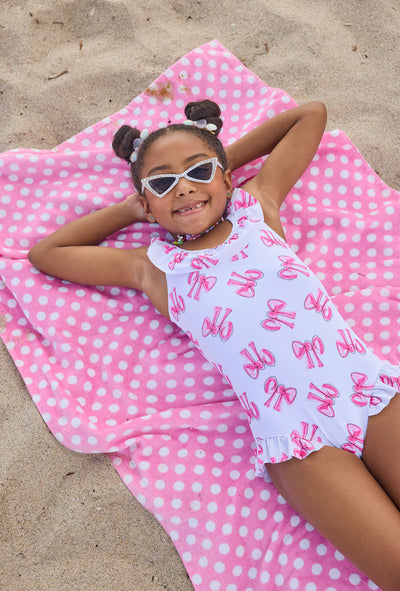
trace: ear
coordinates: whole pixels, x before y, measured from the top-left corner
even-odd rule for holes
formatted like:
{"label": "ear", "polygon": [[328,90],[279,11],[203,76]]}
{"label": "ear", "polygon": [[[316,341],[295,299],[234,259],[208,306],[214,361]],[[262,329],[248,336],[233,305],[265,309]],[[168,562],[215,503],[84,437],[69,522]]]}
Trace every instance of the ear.
{"label": "ear", "polygon": [[232,193],[233,188],[232,183],[232,174],[230,169],[228,169],[224,171],[224,183],[226,191],[229,195],[228,200],[231,198],[230,196]]}
{"label": "ear", "polygon": [[138,198],[144,210],[147,221],[151,223],[155,222],[155,219],[147,199],[144,195],[138,195]]}

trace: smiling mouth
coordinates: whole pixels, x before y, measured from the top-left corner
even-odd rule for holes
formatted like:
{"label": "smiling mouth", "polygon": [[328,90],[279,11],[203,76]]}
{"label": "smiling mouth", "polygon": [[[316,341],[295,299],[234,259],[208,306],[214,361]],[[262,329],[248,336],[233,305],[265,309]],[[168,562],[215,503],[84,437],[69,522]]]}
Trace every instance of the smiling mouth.
{"label": "smiling mouth", "polygon": [[203,201],[190,206],[177,209],[174,213],[176,213],[180,215],[184,215],[202,208],[205,204],[207,202]]}

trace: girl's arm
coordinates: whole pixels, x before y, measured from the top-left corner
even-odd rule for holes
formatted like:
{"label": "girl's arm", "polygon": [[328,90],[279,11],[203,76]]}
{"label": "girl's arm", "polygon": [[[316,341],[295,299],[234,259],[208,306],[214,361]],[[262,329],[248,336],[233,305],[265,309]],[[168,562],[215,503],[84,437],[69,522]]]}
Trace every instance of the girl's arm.
{"label": "girl's arm", "polygon": [[136,195],[132,195],[122,202],[110,206],[77,219],[59,229],[42,240],[30,250],[28,257],[31,263],[40,270],[50,275],[73,282],[90,285],[115,285],[135,288],[147,292],[152,286],[147,285],[148,280],[156,279],[157,273],[150,268],[155,269],[146,255],[147,248],[143,247],[132,250],[100,247],[98,244],[115,232],[131,224],[140,219],[140,210],[137,206]]}
{"label": "girl's arm", "polygon": [[322,102],[312,102],[284,112],[263,123],[233,144],[226,150],[232,170],[263,155],[269,154],[260,171],[255,177],[242,186],[259,201],[263,209],[266,222],[282,235],[283,231],[279,219],[279,209],[287,194],[304,172],[310,163],[319,145],[326,123],[326,108]]}

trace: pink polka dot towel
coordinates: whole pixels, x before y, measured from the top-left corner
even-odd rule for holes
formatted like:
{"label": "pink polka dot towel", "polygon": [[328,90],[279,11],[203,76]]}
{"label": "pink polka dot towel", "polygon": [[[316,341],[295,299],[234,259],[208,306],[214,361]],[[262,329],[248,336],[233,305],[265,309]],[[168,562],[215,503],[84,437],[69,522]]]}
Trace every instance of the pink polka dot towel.
{"label": "pink polka dot towel", "polygon": [[[176,545],[197,591],[254,591],[278,589],[313,591],[332,591],[377,589],[284,502],[270,482],[254,477],[254,448],[246,414],[227,384],[178,329],[159,315],[141,293],[115,287],[87,287],[60,281],[34,270],[27,260],[27,251],[38,239],[71,219],[124,198],[132,191],[127,164],[113,156],[110,146],[114,132],[123,122],[152,129],[184,119],[183,108],[187,101],[208,97],[220,103],[225,123],[221,139],[227,145],[263,120],[296,104],[283,90],[268,87],[216,40],[189,53],[166,71],[123,110],[90,127],[51,151],[20,149],[0,154],[0,333],[46,423],[59,441],[69,448],[81,452],[108,452],[127,487],[161,522]],[[400,195],[383,183],[341,131],[326,132],[314,161],[288,197],[282,212],[288,239],[298,254],[317,272],[351,326],[381,358],[399,364],[400,248],[397,238],[400,219]],[[110,237],[107,243],[120,249],[149,243],[154,226],[138,223]],[[236,185],[253,176],[259,162],[236,171]]]}

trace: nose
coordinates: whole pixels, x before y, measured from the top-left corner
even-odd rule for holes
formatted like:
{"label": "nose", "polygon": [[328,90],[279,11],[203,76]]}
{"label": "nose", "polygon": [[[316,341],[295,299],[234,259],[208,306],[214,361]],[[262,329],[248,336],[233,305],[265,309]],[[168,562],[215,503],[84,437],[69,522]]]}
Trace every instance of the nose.
{"label": "nose", "polygon": [[187,194],[195,192],[196,189],[194,183],[184,177],[181,177],[178,182],[176,186],[176,190],[178,195],[180,196],[187,195]]}

